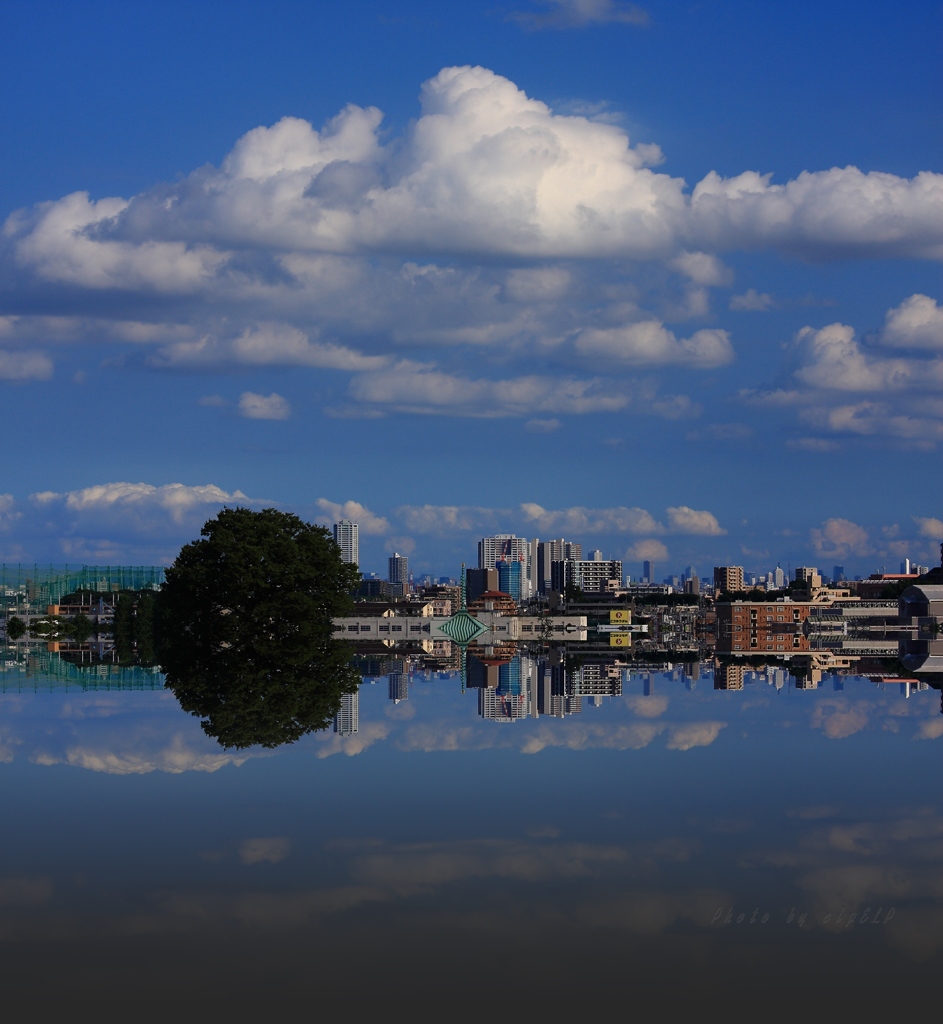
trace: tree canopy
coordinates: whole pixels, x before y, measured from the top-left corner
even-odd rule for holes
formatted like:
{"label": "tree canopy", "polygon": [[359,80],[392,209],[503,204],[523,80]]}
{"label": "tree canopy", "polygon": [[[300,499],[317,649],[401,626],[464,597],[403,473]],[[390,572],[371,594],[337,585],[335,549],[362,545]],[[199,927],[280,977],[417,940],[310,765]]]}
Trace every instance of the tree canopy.
{"label": "tree canopy", "polygon": [[182,708],[202,718],[203,729],[226,747],[275,746],[329,725],[344,693],[354,691],[361,679],[350,665],[348,647],[332,639],[332,618],[351,608],[350,593],[360,580],[357,567],[341,561],[340,550],[324,528],[311,525],[293,515],[272,509],[227,508],[203,526],[200,539],[185,546],[168,572],[161,593],[161,662]]}

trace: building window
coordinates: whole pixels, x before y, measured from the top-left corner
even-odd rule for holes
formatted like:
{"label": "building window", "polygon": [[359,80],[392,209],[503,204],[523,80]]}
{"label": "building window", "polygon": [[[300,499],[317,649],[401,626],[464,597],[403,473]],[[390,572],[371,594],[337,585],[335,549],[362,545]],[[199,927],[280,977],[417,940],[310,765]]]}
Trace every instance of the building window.
{"label": "building window", "polygon": [[356,632],[358,632],[359,628],[358,625],[348,625],[347,627],[347,631]]}
{"label": "building window", "polygon": [[390,628],[394,631],[402,632],[404,628],[400,625],[394,625]]}
{"label": "building window", "polygon": [[367,632],[371,631],[372,627],[369,625],[365,625],[361,624],[360,627],[360,631]]}

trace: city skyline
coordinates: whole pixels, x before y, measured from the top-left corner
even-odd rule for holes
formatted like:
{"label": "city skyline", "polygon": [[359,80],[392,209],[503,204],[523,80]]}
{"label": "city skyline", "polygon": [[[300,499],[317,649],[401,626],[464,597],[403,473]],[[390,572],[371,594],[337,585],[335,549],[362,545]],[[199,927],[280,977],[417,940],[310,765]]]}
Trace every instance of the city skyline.
{"label": "city skyline", "polygon": [[4,6],[1,123],[10,154],[0,174],[0,387],[10,425],[31,424],[38,408],[59,410],[50,429],[11,429],[0,497],[0,561],[167,565],[223,504],[273,505],[323,524],[358,521],[363,566],[379,572],[395,549],[420,573],[452,573],[481,535],[572,537],[627,566],[654,561],[657,581],[685,565],[842,566],[850,576],[911,561],[933,565],[943,532],[943,495],[935,468],[941,439],[943,192],[939,138],[939,7],[831,4],[797,15],[792,4],[643,5],[631,19],[619,3],[432,4],[238,5],[221,26],[213,3],[196,12],[167,0],[159,25],[137,6],[39,3]]}

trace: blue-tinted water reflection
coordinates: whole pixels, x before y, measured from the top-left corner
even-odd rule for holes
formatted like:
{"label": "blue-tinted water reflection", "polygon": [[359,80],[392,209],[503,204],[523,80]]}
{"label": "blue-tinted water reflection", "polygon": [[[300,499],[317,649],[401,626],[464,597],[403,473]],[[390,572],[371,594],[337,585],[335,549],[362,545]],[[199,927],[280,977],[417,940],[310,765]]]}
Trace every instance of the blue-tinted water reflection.
{"label": "blue-tinted water reflection", "polygon": [[14,687],[8,672],[0,702],[0,750],[4,841],[0,855],[0,925],[8,993],[56,1003],[149,997],[146,1007],[198,1006],[212,977],[215,1011],[308,1006],[314,989],[320,1005],[342,1010],[354,990],[364,1011],[400,995],[431,1014],[459,998],[454,1016],[500,1002],[501,1011],[609,1006],[630,988],[634,1006],[729,997],[835,1000],[843,1005],[928,992],[943,948],[943,816],[936,781],[943,727],[938,690],[848,675],[792,676],[784,665],[755,665],[734,673],[708,662],[646,667],[614,658],[492,653],[446,669],[419,656],[376,657],[333,728],[274,750],[223,750],[164,690],[78,689],[53,675]]}

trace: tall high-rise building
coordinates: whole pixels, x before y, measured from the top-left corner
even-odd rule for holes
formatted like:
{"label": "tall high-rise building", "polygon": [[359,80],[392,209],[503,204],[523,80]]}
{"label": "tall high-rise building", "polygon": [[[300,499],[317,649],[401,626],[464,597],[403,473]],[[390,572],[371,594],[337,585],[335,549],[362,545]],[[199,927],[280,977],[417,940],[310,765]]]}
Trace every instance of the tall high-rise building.
{"label": "tall high-rise building", "polygon": [[794,577],[796,581],[805,583],[807,587],[814,589],[822,586],[822,578],[817,567],[810,567],[800,566],[795,570]]}
{"label": "tall high-rise building", "polygon": [[409,678],[407,673],[403,672],[390,672],[388,678],[388,695],[390,700],[397,704],[408,699],[408,686]]}
{"label": "tall high-rise building", "polygon": [[552,589],[551,577],[551,567],[553,562],[569,560],[582,560],[582,544],[571,542],[561,539],[537,542],[537,588],[540,593],[547,593]]}
{"label": "tall high-rise building", "polygon": [[643,582],[650,584],[655,582],[655,566],[653,561],[649,560],[643,560]]}
{"label": "tall high-rise building", "polygon": [[[786,582],[785,572],[778,565],[770,574],[768,578],[768,589],[771,581],[773,585],[773,589],[780,590],[784,589]],[[835,569],[840,570],[842,580],[844,576],[843,568],[839,566]]]}
{"label": "tall high-rise building", "polygon": [[585,593],[603,593],[618,589],[622,586],[622,560],[597,561],[593,560],[566,560],[552,563],[551,572],[551,586],[554,591],[563,592],[570,586],[576,586]]}
{"label": "tall high-rise building", "polygon": [[512,534],[501,534],[482,538],[478,545],[478,569],[496,569],[498,560],[517,561],[521,563],[521,600],[528,600],[536,591],[538,583],[537,570],[537,551],[539,544],[537,539],[530,541]]}
{"label": "tall high-rise building", "polygon": [[395,552],[388,558],[388,581],[391,583],[407,585],[409,581],[408,560],[407,556]]}
{"label": "tall high-rise building", "polygon": [[497,591],[499,587],[498,573],[496,569],[467,569],[466,574],[466,597],[468,604],[476,600],[484,593],[490,591]]}
{"label": "tall high-rise building", "polygon": [[353,693],[346,693],[341,696],[340,706],[334,718],[333,731],[342,737],[354,734],[359,731],[359,690]]}
{"label": "tall high-rise building", "polygon": [[522,563],[516,560],[500,559],[496,564],[498,575],[498,590],[510,595],[517,605],[521,603],[522,595],[522,580],[521,575]]}
{"label": "tall high-rise building", "polygon": [[341,550],[341,557],[343,562],[359,565],[359,524],[346,520],[341,520],[333,525],[333,537],[335,542]]}
{"label": "tall high-rise building", "polygon": [[744,575],[742,566],[714,566],[714,591],[716,596],[724,592],[739,591],[744,590]]}
{"label": "tall high-rise building", "polygon": [[833,572],[832,576],[833,582],[841,582],[845,581],[845,573],[843,565],[833,565]]}

